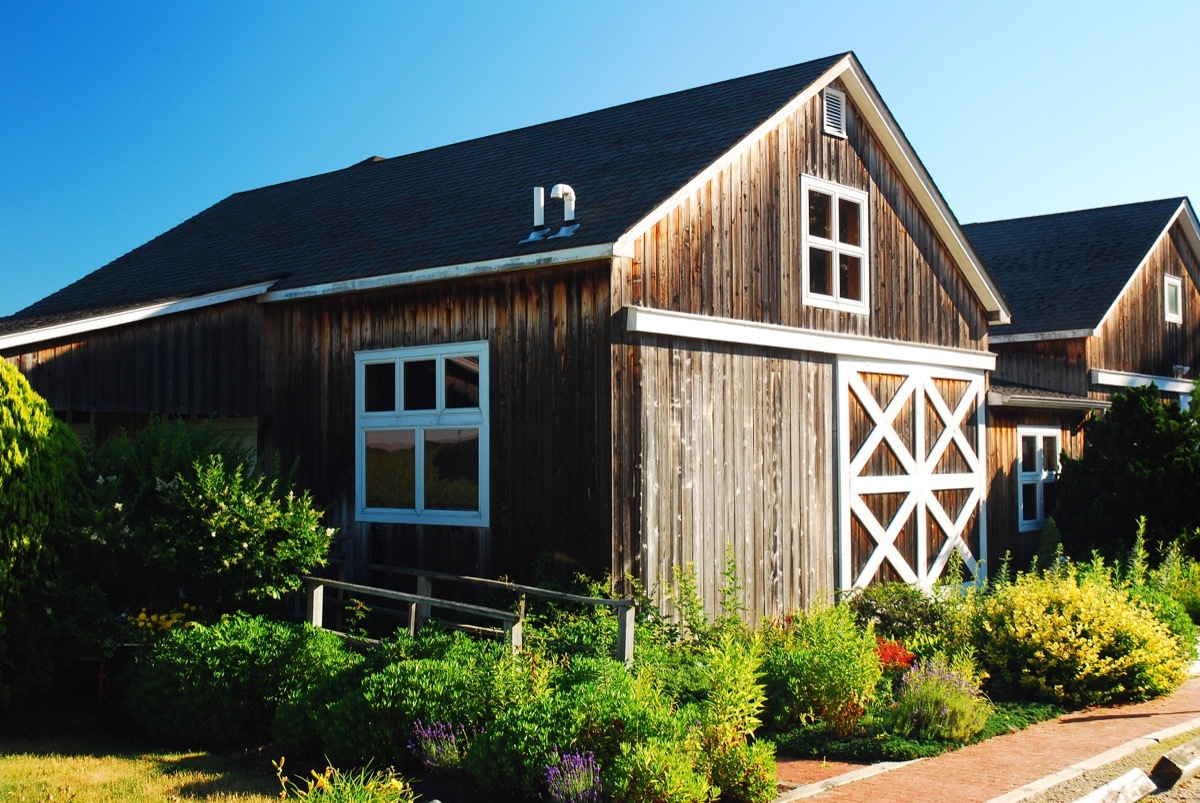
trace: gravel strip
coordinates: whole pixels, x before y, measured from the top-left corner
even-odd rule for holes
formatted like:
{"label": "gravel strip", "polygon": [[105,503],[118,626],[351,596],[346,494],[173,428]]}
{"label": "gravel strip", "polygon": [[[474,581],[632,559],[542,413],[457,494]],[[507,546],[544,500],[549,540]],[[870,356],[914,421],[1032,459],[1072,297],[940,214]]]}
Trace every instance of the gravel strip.
{"label": "gravel strip", "polygon": [[[1071,803],[1131,770],[1139,767],[1149,774],[1160,756],[1174,748],[1200,736],[1200,729],[1195,729],[1163,740],[1152,746],[1134,752],[1122,759],[1094,770],[1087,771],[1056,786],[1028,798],[1031,803]],[[1149,798],[1157,803],[1164,800],[1173,803],[1194,802],[1200,799],[1200,779],[1193,779],[1167,791],[1158,793]]]}

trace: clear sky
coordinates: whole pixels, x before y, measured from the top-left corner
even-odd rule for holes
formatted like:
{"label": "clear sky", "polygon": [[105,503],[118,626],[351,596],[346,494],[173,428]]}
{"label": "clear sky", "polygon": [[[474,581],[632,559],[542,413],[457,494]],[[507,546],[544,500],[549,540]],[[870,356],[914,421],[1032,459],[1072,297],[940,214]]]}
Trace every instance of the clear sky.
{"label": "clear sky", "polygon": [[325,2],[4,0],[0,5],[0,315],[10,314],[98,268],[234,192],[345,167],[372,155],[393,156],[854,49],[960,221],[971,222],[1183,195],[1200,198],[1200,1],[1084,2],[899,2],[642,0],[638,2]]}

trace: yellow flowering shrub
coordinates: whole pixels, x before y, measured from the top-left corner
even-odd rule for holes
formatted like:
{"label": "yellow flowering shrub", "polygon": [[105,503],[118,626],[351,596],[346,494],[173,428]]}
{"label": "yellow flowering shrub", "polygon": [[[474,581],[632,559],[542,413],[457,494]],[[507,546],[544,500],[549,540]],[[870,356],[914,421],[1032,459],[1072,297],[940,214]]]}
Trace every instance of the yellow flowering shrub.
{"label": "yellow flowering shrub", "polygon": [[1173,634],[1147,610],[1131,601],[1127,592],[1097,577],[1081,577],[1072,566],[1060,573],[1024,574],[979,601],[978,649],[980,662],[999,681],[1024,694],[1060,703],[1083,705],[1152,698],[1171,691],[1184,681],[1187,668]]}

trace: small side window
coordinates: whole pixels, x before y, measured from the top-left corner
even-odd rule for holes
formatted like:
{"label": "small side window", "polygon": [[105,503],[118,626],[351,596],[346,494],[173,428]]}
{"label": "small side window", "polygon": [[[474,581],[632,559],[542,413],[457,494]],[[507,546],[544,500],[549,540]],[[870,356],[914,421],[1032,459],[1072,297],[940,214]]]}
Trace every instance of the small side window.
{"label": "small side window", "polygon": [[1168,275],[1164,279],[1164,319],[1170,323],[1182,323],[1183,319],[1182,300],[1182,278]]}

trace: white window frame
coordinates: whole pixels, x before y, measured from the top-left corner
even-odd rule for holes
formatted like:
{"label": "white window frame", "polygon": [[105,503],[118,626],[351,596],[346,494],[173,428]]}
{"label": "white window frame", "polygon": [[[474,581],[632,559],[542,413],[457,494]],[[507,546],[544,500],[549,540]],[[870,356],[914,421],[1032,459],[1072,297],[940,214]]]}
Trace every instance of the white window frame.
{"label": "white window frame", "polygon": [[[801,250],[803,267],[802,286],[802,301],[807,306],[864,314],[869,312],[870,267],[868,254],[871,240],[868,193],[806,175],[801,175]],[[810,189],[832,196],[831,223],[832,240],[809,235],[809,209]],[[810,290],[810,246],[831,253],[833,295],[816,294]],[[839,257],[842,253],[861,259],[861,301],[847,300],[839,297],[840,287],[838,272]],[[858,203],[861,211],[860,230],[862,243],[859,247],[837,241],[840,207],[839,200],[844,198]]]}
{"label": "white window frame", "polygon": [[[1018,427],[1017,433],[1015,465],[1018,523],[1019,532],[1042,530],[1049,515],[1045,509],[1044,490],[1046,485],[1056,483],[1061,470],[1062,437],[1060,429],[1053,427]],[[1026,437],[1035,437],[1037,445],[1035,471],[1022,471],[1023,441]],[[1028,485],[1036,485],[1037,515],[1030,519],[1026,519],[1024,507],[1024,488]],[[1043,445],[1045,437],[1054,437],[1056,461],[1059,470],[1054,472],[1047,471]]]}
{"label": "white window frame", "polygon": [[[489,430],[489,395],[488,341],[467,342],[363,351],[355,353],[355,473],[356,517],[357,521],[487,527],[490,521]],[[478,428],[479,436],[479,506],[475,511],[459,511],[428,509],[424,506],[424,430],[456,428]],[[366,436],[369,431],[416,430],[415,465],[415,507],[411,509],[366,507]],[[445,408],[445,361],[455,357],[473,357],[479,360],[479,408]],[[407,411],[403,409],[404,389],[404,362],[436,360],[436,401],[434,410]],[[366,412],[366,365],[387,363],[395,364],[395,409],[391,411]]]}
{"label": "white window frame", "polygon": [[[1183,323],[1183,298],[1182,277],[1167,275],[1164,278],[1164,320],[1169,323]],[[1170,300],[1173,288],[1177,307],[1172,312]]]}

